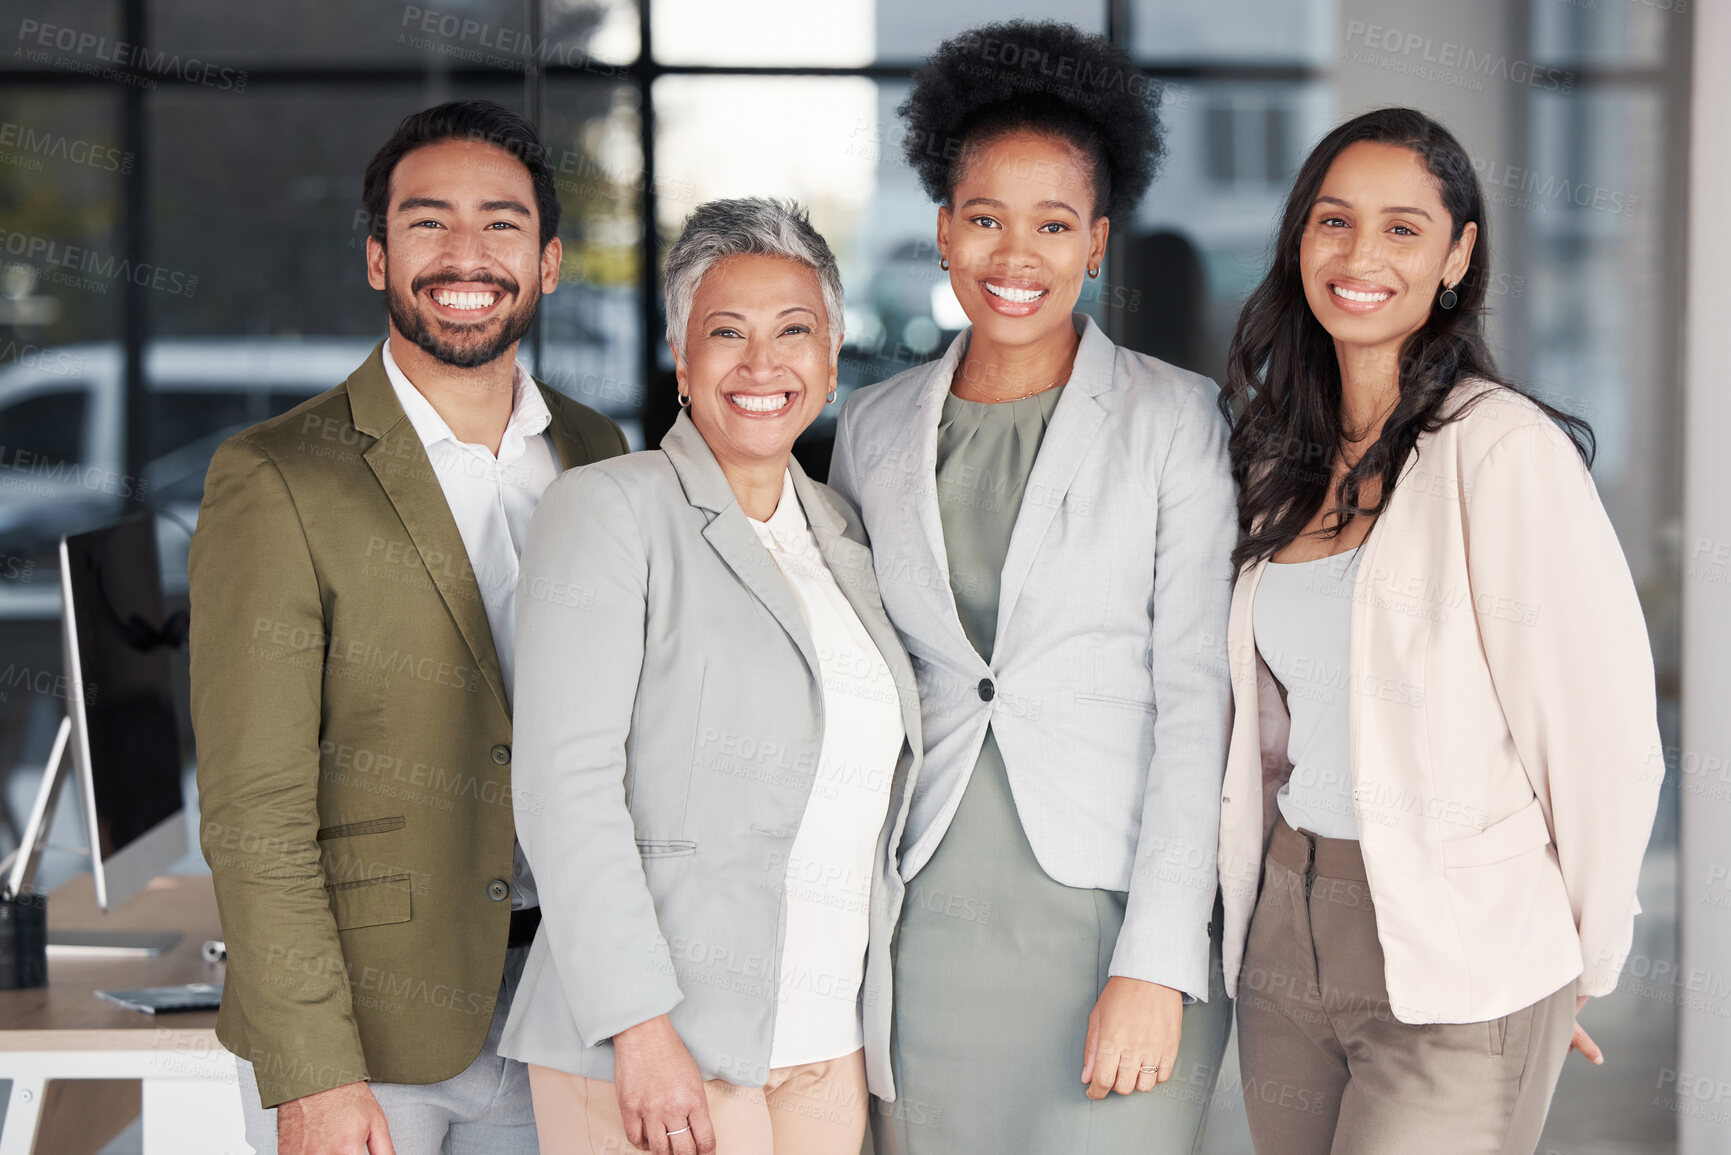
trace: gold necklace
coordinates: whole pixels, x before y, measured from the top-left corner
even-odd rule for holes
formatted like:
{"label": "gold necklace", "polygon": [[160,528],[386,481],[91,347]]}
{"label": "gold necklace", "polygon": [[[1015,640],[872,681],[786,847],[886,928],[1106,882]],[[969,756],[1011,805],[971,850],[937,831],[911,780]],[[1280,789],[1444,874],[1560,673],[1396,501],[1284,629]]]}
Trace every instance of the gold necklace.
{"label": "gold necklace", "polygon": [[[1069,375],[1065,376],[1044,386],[1036,388],[1025,393],[1013,397],[999,398],[987,397],[983,403],[993,404],[1008,403],[1026,399],[1066,383]],[[964,385],[973,388],[964,380]]]}
{"label": "gold necklace", "polygon": [[1047,385],[1012,398],[1003,399],[1007,402],[1017,401],[1031,397],[1049,390],[1063,384],[1067,381],[1068,373],[1064,377]]}

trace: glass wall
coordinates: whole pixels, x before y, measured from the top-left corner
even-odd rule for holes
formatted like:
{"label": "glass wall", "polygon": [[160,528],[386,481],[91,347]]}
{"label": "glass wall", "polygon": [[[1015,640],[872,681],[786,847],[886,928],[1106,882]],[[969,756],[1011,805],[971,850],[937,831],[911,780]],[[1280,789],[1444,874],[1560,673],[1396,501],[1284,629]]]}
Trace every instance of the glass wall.
{"label": "glass wall", "polygon": [[[521,355],[553,386],[616,417],[638,445],[654,444],[674,413],[657,282],[660,258],[692,207],[715,196],[768,193],[804,200],[841,261],[848,302],[842,388],[857,389],[936,355],[965,322],[936,261],[934,209],[906,164],[897,109],[916,63],[943,37],[986,19],[1063,18],[1122,43],[1160,84],[1169,158],[1135,216],[1117,223],[1105,270],[1083,303],[1117,341],[1219,377],[1238,308],[1263,271],[1285,189],[1307,149],[1338,119],[1381,104],[1411,104],[1443,118],[1465,142],[1491,200],[1493,338],[1505,371],[1593,424],[1600,449],[1594,473],[1637,578],[1654,643],[1667,743],[1676,746],[1682,218],[1689,14],[1681,0],[1473,0],[1444,7],[1411,0],[1026,0],[937,4],[912,0],[450,0],[445,4],[303,0],[239,7],[206,0],[61,0],[8,20],[0,93],[0,769],[10,850],[60,715],[57,538],[138,511],[156,518],[170,597],[185,597],[185,553],[211,451],[225,436],[340,382],[385,332],[383,301],[364,282],[363,165],[404,114],[449,98],[484,95],[531,116],[552,153],[563,210],[564,268]],[[1647,867],[1628,989],[1587,1013],[1610,1058],[1604,1071],[1571,1062],[1541,1151],[1561,1155],[1670,1150],[1674,1116],[1652,1091],[1675,1058],[1677,792],[1668,784]],[[1207,1140],[1211,1152],[1249,1151],[1230,1059]],[[830,429],[820,423],[801,456],[821,476]],[[64,876],[78,861],[63,853],[46,867]]]}

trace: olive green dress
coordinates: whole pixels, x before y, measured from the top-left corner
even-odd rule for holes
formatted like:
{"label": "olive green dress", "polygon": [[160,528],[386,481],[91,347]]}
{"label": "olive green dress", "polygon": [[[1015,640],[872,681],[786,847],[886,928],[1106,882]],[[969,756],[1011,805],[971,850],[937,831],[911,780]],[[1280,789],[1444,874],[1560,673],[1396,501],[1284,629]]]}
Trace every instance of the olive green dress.
{"label": "olive green dress", "polygon": [[[1080,1079],[1088,1016],[1106,980],[1127,897],[1120,892],[1066,887],[1044,874],[1023,831],[995,737],[989,731],[959,807],[936,853],[910,883],[897,939],[893,1049],[898,1098],[878,1105],[873,1126],[877,1155],[1181,1155],[1197,1150],[1231,1018],[1221,976],[1218,915],[1215,920],[1210,1001],[1186,1006],[1175,1076],[1154,1092],[1090,1101]],[[970,642],[989,662],[996,629],[1000,576],[1016,516],[1038,447],[1062,391],[1061,387],[1018,401],[988,405],[946,396],[938,430],[937,498],[959,617]]]}

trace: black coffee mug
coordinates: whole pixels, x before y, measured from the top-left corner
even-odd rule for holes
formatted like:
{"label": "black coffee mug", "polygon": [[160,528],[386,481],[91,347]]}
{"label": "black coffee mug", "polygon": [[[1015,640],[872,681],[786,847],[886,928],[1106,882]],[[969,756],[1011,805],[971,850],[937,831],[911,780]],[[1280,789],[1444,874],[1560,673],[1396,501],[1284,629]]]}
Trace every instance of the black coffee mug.
{"label": "black coffee mug", "polygon": [[46,942],[47,938],[46,894],[26,891],[16,895],[0,895],[0,989],[15,989],[41,987],[47,984]]}

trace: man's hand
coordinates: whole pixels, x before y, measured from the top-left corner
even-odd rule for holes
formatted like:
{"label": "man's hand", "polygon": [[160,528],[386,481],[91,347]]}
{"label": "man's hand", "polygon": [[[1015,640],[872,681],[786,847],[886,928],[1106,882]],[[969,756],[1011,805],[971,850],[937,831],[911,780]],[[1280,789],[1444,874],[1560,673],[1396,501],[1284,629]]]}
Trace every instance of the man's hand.
{"label": "man's hand", "polygon": [[367,1082],[354,1082],[285,1102],[277,1108],[278,1155],[395,1155],[384,1115]]}

